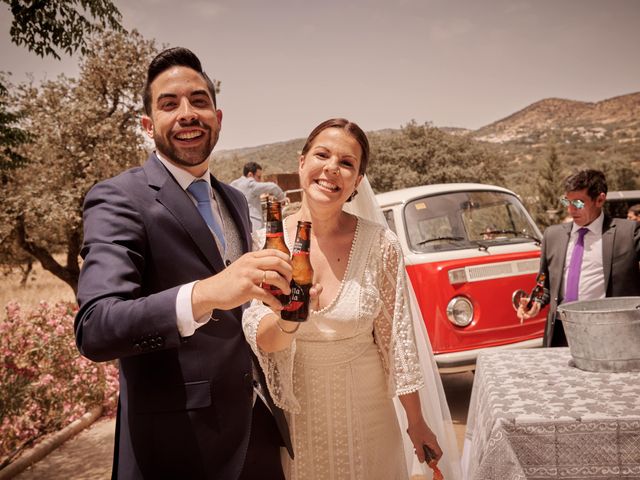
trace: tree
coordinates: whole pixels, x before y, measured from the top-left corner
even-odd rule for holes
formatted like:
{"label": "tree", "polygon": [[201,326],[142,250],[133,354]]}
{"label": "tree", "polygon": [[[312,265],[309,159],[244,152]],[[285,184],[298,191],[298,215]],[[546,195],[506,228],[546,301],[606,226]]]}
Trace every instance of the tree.
{"label": "tree", "polygon": [[52,56],[57,59],[61,59],[59,51],[71,55],[79,48],[82,53],[86,53],[86,38],[106,28],[116,31],[123,29],[120,24],[121,14],[111,0],[1,0],[10,6],[13,17],[10,33],[12,41],[18,46],[23,45],[40,56]]}
{"label": "tree", "polygon": [[561,220],[560,216],[563,211],[559,203],[559,198],[563,193],[563,183],[565,176],[563,163],[559,159],[555,145],[553,143],[549,148],[549,153],[542,161],[538,168],[535,183],[535,192],[532,192],[536,199],[536,202],[526,202],[533,213],[538,225],[546,227]]}
{"label": "tree", "polygon": [[401,128],[400,134],[380,134],[371,136],[372,161],[368,172],[373,188],[377,191],[385,191],[420,185],[438,183],[467,182],[504,183],[501,171],[505,163],[504,157],[490,150],[488,146],[467,137],[448,134],[428,124],[418,125],[413,121]]}
{"label": "tree", "polygon": [[16,126],[20,118],[20,114],[10,110],[9,103],[9,92],[5,85],[6,81],[5,76],[0,73],[0,173],[1,185],[6,184],[7,179],[3,172],[24,165],[26,159],[17,152],[17,148],[29,140],[27,133]]}
{"label": "tree", "polygon": [[[33,0],[29,1],[11,0],[1,0],[10,7],[13,18],[9,32],[12,41],[17,45],[24,45],[29,50],[43,57],[49,55],[60,60],[59,50],[70,55],[79,49],[86,54],[86,40],[88,36],[107,27],[115,31],[123,30],[120,24],[121,14],[110,0]],[[4,171],[24,164],[27,160],[15,151],[18,146],[29,141],[28,135],[14,125],[20,116],[12,111],[6,100],[8,91],[4,76],[0,75],[0,174]]]}
{"label": "tree", "polygon": [[[145,155],[145,141],[138,123],[142,101],[141,96],[146,74],[146,66],[157,53],[155,42],[146,40],[135,30],[128,33],[109,31],[93,35],[89,42],[87,52],[81,59],[79,80],[62,76],[41,85],[23,84],[18,88],[16,101],[24,115],[19,125],[34,138],[34,142],[20,146],[20,154],[29,160],[28,166],[8,172],[7,186],[1,194],[5,207],[0,214],[0,236],[3,240],[1,253],[6,258],[12,254],[12,245],[34,257],[49,271],[67,283],[76,291],[79,272],[79,254],[82,238],[82,204],[86,192],[97,182],[127,168],[141,163]],[[65,253],[65,261],[59,263],[53,256],[60,251]]]}
{"label": "tree", "polygon": [[[13,42],[18,45],[23,45],[40,56],[51,56],[60,60],[59,50],[72,55],[78,48],[86,54],[86,40],[88,36],[107,27],[115,31],[123,31],[120,24],[121,14],[110,0],[1,0],[10,6],[13,19],[10,29],[10,35]],[[23,164],[26,160],[15,151],[18,146],[29,141],[26,133],[15,126],[19,115],[12,111],[6,101],[7,91],[4,77],[0,75],[0,174],[4,171]]]}

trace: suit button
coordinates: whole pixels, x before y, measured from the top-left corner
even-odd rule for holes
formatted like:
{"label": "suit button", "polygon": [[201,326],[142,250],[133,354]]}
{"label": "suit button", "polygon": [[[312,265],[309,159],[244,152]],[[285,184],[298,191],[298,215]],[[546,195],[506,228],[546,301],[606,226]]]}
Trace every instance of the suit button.
{"label": "suit button", "polygon": [[226,266],[230,266],[232,262],[228,259],[226,261],[225,259],[225,264]]}

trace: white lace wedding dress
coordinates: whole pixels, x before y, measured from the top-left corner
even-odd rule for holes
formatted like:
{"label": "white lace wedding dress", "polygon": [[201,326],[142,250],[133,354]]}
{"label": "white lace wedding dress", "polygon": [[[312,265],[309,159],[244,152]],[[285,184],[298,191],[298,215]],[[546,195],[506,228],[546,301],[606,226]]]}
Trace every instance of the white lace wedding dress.
{"label": "white lace wedding dress", "polygon": [[[290,348],[273,354],[265,354],[256,345],[256,332],[260,319],[271,310],[256,301],[245,311],[243,319],[245,333],[265,372],[268,386],[276,404],[286,411],[292,436],[295,461],[285,455],[283,461],[287,478],[300,480],[377,479],[384,480],[407,479],[408,475],[403,448],[403,440],[391,397],[416,391],[423,387],[423,375],[418,361],[410,312],[404,286],[404,265],[399,244],[394,234],[377,224],[359,218],[345,275],[336,298],[326,307],[318,311],[311,311],[308,320],[301,325]],[[292,242],[285,235],[288,246],[292,250]]]}

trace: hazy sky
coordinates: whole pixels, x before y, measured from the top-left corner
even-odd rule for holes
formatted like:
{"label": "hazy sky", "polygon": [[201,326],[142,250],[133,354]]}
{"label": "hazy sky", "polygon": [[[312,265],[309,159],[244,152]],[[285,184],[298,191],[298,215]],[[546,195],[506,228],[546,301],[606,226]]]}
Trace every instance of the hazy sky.
{"label": "hazy sky", "polygon": [[[360,124],[366,130],[397,128],[414,118],[419,123],[430,121],[437,126],[478,128],[508,115],[542,98],[557,97],[586,101],[596,101],[640,90],[640,0],[325,0],[321,1],[289,0],[140,0],[132,1],[116,0],[125,28],[137,28],[146,38],[155,38],[158,44],[189,47],[201,58],[206,72],[223,83],[218,105],[224,112],[222,132],[217,149],[245,147],[303,137],[318,123],[330,117],[344,116]],[[58,73],[77,74],[77,58],[43,59],[9,42],[10,7],[0,4],[0,47],[3,55],[0,70],[13,72],[12,81],[23,81],[26,72],[32,72],[37,80],[55,77]]]}

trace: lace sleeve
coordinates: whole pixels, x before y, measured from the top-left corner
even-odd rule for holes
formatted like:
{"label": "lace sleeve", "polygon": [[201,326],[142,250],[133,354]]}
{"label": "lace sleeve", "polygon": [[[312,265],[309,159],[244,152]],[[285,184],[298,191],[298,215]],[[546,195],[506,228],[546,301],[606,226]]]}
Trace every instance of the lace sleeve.
{"label": "lace sleeve", "polygon": [[379,247],[374,246],[372,255],[377,255],[376,259],[370,259],[376,266],[376,275],[382,304],[378,314],[374,320],[374,334],[388,378],[388,388],[390,396],[407,394],[418,390],[424,386],[424,382],[417,351],[406,284],[406,276],[403,256],[397,239],[391,231],[381,229]]}
{"label": "lace sleeve", "polygon": [[242,321],[245,338],[258,358],[260,365],[265,374],[268,389],[275,404],[282,409],[295,413],[300,412],[300,405],[294,394],[293,385],[293,363],[296,347],[295,338],[289,348],[278,352],[267,353],[260,349],[256,341],[258,327],[262,319],[266,316],[273,313],[270,308],[255,299],[244,312]]}

